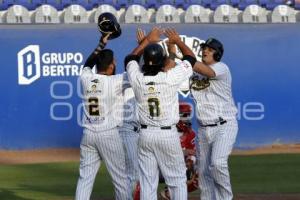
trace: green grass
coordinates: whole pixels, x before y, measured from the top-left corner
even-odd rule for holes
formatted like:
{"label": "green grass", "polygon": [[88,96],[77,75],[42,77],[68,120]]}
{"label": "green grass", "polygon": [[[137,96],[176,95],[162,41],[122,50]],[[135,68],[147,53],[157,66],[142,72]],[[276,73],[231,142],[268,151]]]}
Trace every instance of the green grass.
{"label": "green grass", "polygon": [[279,154],[277,155],[268,155],[246,156],[234,156],[230,157],[231,177],[234,193],[239,193],[300,193],[300,154]]}
{"label": "green grass", "polygon": [[[78,174],[78,163],[70,162],[66,163],[37,164],[23,165],[4,165],[0,166],[0,200],[66,200],[73,199],[75,191]],[[282,155],[242,156],[232,156],[230,159],[230,167],[231,177],[234,193],[248,193],[252,194],[261,193],[300,193],[300,154],[294,154]],[[112,184],[105,168],[102,166],[96,179],[92,196],[92,199],[99,199],[100,197],[104,199],[111,199],[113,194]]]}

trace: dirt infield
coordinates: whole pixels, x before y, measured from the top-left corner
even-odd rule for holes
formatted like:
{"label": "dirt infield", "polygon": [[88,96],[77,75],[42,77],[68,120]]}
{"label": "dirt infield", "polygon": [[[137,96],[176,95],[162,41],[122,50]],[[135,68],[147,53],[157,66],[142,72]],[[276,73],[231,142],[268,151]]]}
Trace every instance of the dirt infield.
{"label": "dirt infield", "polygon": [[79,149],[44,149],[42,150],[37,150],[15,151],[0,151],[0,164],[21,164],[40,163],[58,162],[75,161],[79,161]]}
{"label": "dirt infield", "polygon": [[[0,150],[0,164],[18,164],[41,163],[58,162],[75,161],[79,161],[79,149],[75,149],[69,148],[71,149],[50,149],[34,150],[18,151],[14,151]],[[232,154],[235,155],[252,155],[267,154],[290,153],[300,153],[300,144],[294,144],[282,145],[279,144],[275,145],[267,146],[249,150],[241,150],[235,149]]]}
{"label": "dirt infield", "polygon": [[235,155],[251,155],[270,154],[277,154],[282,153],[286,154],[295,153],[300,153],[300,144],[275,144],[273,145],[260,147],[258,148],[247,150],[241,150],[235,149],[232,154]]}

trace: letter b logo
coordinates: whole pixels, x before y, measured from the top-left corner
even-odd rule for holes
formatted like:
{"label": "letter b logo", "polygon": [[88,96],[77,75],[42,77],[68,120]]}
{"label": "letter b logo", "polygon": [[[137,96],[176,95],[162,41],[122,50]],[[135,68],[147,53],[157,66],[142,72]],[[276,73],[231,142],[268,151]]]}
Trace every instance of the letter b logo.
{"label": "letter b logo", "polygon": [[27,85],[30,84],[39,78],[41,74],[40,70],[40,55],[39,46],[37,45],[30,45],[22,49],[18,54],[18,78],[19,84],[23,85]]}

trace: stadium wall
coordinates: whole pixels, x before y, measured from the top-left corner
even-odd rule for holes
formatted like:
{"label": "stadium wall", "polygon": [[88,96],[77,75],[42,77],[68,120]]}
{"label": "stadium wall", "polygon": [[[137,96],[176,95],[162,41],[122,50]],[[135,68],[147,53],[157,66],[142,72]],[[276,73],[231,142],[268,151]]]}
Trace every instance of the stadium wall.
{"label": "stadium wall", "polygon": [[[80,93],[77,78],[84,61],[97,44],[99,36],[95,25],[0,25],[0,40],[1,64],[0,83],[1,93],[0,106],[0,149],[29,149],[67,147],[79,147],[82,129],[79,125],[80,117]],[[221,40],[226,48],[223,61],[230,66],[233,78],[233,92],[239,111],[239,132],[236,147],[245,148],[276,143],[300,143],[300,127],[299,118],[300,114],[299,97],[300,82],[299,78],[300,70],[299,64],[300,32],[299,24],[265,24],[261,25],[241,24],[236,25],[202,24],[177,24],[173,25],[180,34],[204,40],[210,37],[215,37]],[[123,71],[123,59],[136,45],[135,32],[137,25],[122,25],[122,36],[109,42],[108,48],[114,49],[118,64],[118,73]],[[138,25],[149,31],[152,25]],[[182,100],[193,102],[190,97],[185,98],[181,96]],[[194,51],[198,52],[199,44],[195,44]],[[193,128],[197,130],[197,124],[194,118]]]}

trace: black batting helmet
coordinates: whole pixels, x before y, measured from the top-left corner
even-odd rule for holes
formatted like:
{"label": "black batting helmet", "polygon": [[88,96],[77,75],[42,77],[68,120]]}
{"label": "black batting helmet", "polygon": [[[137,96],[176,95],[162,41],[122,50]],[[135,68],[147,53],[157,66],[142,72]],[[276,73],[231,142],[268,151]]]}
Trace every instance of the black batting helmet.
{"label": "black batting helmet", "polygon": [[121,29],[119,24],[116,18],[112,13],[107,12],[100,14],[100,16],[98,18],[98,26],[99,30],[102,34],[106,34],[111,32],[112,33],[109,37],[108,39],[113,39],[119,37],[121,34]]}
{"label": "black batting helmet", "polygon": [[143,69],[143,71],[147,73],[147,72],[153,75],[157,74],[160,70],[161,71],[164,65],[165,57],[164,51],[161,45],[160,45],[156,43],[152,43],[145,47],[143,55],[144,64]]}
{"label": "black batting helmet", "polygon": [[203,43],[200,45],[202,49],[205,47],[209,47],[215,50],[216,51],[213,56],[215,61],[220,61],[223,55],[224,51],[223,46],[221,42],[214,38],[211,38],[207,39],[205,43]]}

